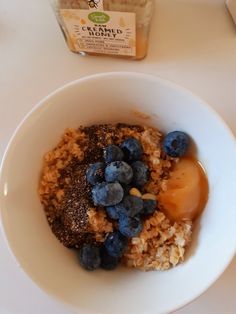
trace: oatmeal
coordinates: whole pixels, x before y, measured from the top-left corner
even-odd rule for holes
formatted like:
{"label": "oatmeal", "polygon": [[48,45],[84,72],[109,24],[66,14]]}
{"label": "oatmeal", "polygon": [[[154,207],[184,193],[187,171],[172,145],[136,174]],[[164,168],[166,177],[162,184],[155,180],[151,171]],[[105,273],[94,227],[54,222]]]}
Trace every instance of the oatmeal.
{"label": "oatmeal", "polygon": [[[185,252],[191,240],[193,221],[196,216],[197,199],[196,188],[199,173],[195,172],[195,184],[178,187],[179,181],[178,166],[183,159],[176,156],[183,155],[187,146],[187,138],[180,134],[176,135],[182,146],[167,154],[168,142],[157,129],[145,126],[120,124],[112,125],[104,124],[66,130],[55,148],[44,156],[43,167],[39,185],[39,195],[45,211],[47,219],[52,231],[61,243],[69,248],[75,248],[79,250],[80,262],[85,269],[92,270],[100,266],[105,269],[114,269],[120,262],[126,266],[146,270],[163,270],[168,269],[184,261]],[[194,215],[186,215],[186,206]],[[190,172],[186,170],[190,177],[193,172],[190,161]],[[179,215],[171,215],[172,207]],[[195,203],[191,203],[189,199],[195,199]],[[178,198],[173,197],[177,193]],[[163,150],[163,139],[165,146]]]}

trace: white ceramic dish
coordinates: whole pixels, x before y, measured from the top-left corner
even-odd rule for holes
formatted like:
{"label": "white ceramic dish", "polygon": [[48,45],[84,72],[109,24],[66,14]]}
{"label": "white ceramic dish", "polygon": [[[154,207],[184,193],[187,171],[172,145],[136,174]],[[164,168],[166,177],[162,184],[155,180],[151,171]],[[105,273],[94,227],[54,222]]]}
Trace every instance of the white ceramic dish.
{"label": "white ceramic dish", "polygon": [[[119,72],[95,75],[75,81],[59,89],[40,102],[18,127],[9,145],[2,162],[0,184],[0,203],[3,228],[10,248],[20,265],[38,286],[58,299],[69,304],[82,313],[123,314],[153,314],[170,312],[188,303],[205,291],[221,274],[234,256],[236,247],[236,230],[235,226],[236,216],[235,206],[236,184],[236,149],[234,137],[220,118],[202,101],[184,89],[160,78],[144,74]],[[90,273],[82,270],[78,265],[75,254],[61,245],[53,235],[48,225],[37,195],[37,189],[43,154],[54,146],[65,128],[101,122],[119,122],[147,123],[157,126],[163,131],[181,129],[190,134],[198,147],[198,157],[204,166],[208,175],[210,190],[209,200],[206,209],[196,226],[192,245],[185,263],[173,269],[163,272],[150,272],[146,273],[122,269],[112,272],[98,271]],[[145,112],[152,119],[144,120],[134,112]]]}

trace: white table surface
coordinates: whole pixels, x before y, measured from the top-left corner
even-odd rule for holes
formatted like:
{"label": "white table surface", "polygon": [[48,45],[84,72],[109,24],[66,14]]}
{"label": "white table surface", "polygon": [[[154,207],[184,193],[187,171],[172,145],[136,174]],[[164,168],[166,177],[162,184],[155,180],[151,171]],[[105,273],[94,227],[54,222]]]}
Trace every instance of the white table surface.
{"label": "white table surface", "polygon": [[[162,0],[157,2],[154,22],[152,26],[150,45],[148,57],[140,62],[94,57],[81,57],[70,52],[66,47],[52,11],[47,0],[0,0],[0,152],[1,156],[15,128],[28,111],[41,99],[56,88],[70,81],[86,75],[99,72],[127,70],[153,73],[185,86],[204,99],[217,110],[236,134],[236,28],[232,22],[222,0]],[[75,312],[53,300],[38,288],[17,266],[9,253],[1,235],[0,242],[0,314],[42,314],[71,314]],[[199,313],[230,314],[236,313],[236,257],[229,267],[216,283],[203,296],[175,313],[182,314],[195,314]]]}

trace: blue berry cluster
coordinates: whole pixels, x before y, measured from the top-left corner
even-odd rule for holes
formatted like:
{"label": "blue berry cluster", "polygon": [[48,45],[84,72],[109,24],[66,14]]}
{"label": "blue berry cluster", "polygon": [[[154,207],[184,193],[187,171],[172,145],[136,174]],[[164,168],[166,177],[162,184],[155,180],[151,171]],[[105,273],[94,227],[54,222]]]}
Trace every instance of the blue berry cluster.
{"label": "blue berry cluster", "polygon": [[141,217],[152,213],[156,210],[157,204],[156,200],[150,199],[142,199],[142,194],[138,195],[131,195],[130,191],[135,188],[141,189],[149,180],[149,170],[146,164],[141,160],[143,155],[143,149],[141,143],[133,137],[128,137],[120,146],[110,145],[104,148],[104,161],[95,163],[89,166],[86,174],[87,180],[92,186],[92,198],[94,205],[104,207],[110,219],[116,221],[118,230],[108,234],[105,240],[104,245],[100,248],[91,244],[84,244],[79,254],[80,264],[87,270],[93,270],[100,267],[107,270],[112,270],[117,266],[128,244],[128,239],[137,236],[142,230],[142,222]]}
{"label": "blue berry cluster", "polygon": [[[127,244],[126,243],[127,239],[124,238],[123,241],[117,237],[116,237],[115,241],[113,238],[113,246],[116,250],[117,251],[113,250],[113,255],[109,253],[108,252],[105,245],[104,246],[99,248],[95,245],[91,244],[87,244],[87,243],[83,245],[79,252],[79,260],[80,264],[85,270],[92,271],[99,268],[102,268],[106,270],[111,270],[115,269],[118,265],[120,261],[120,256],[124,250]],[[111,238],[113,234],[109,234],[110,238]],[[110,242],[112,241],[111,239]]]}
{"label": "blue berry cluster", "polygon": [[[101,267],[106,270],[112,270],[117,267],[124,252],[128,244],[128,239],[137,236],[142,230],[142,219],[140,218],[154,213],[157,208],[157,200],[150,194],[146,194],[142,195],[139,191],[149,180],[149,170],[146,164],[142,161],[143,149],[141,143],[133,137],[128,137],[120,146],[110,145],[104,148],[104,161],[95,163],[89,166],[86,175],[88,183],[92,185],[92,199],[95,205],[104,207],[109,218],[117,222],[118,230],[108,234],[102,247],[98,247],[92,244],[84,244],[79,253],[79,259],[81,266],[85,269],[90,271]],[[182,157],[187,151],[190,139],[186,133],[179,131],[175,131],[167,134],[163,141],[163,150],[169,157]]]}

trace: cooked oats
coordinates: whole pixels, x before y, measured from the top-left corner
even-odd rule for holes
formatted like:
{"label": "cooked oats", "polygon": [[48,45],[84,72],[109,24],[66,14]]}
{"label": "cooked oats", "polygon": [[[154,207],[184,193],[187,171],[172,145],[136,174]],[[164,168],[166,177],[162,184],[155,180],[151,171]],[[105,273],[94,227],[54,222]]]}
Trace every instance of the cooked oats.
{"label": "cooked oats", "polygon": [[164,270],[177,265],[178,263],[183,262],[185,250],[191,239],[192,227],[191,221],[187,222],[180,222],[172,224],[166,216],[162,212],[156,211],[153,215],[144,222],[143,229],[139,236],[131,239],[128,248],[123,257],[123,262],[126,266],[131,267],[138,268],[142,270]]}
{"label": "cooked oats", "polygon": [[[44,208],[50,226],[57,237],[65,246],[78,248],[86,241],[91,241],[100,244],[105,240],[107,233],[117,230],[117,223],[108,218],[103,208],[94,208],[91,198],[91,189],[86,180],[86,170],[89,164],[96,162],[102,159],[104,147],[110,144],[119,144],[128,137],[132,136],[140,141],[144,150],[143,161],[148,165],[150,172],[150,180],[141,191],[132,189],[131,194],[135,195],[141,193],[146,198],[145,194],[151,194],[152,199],[156,199],[160,191],[164,191],[166,187],[166,181],[173,165],[179,159],[174,159],[162,154],[161,144],[162,134],[156,129],[151,127],[121,124],[115,125],[94,125],[90,127],[81,127],[77,129],[67,129],[56,147],[44,155],[43,167],[39,185],[39,195]],[[131,239],[122,260],[125,266],[146,270],[164,270],[183,262],[186,248],[191,240],[192,226],[191,221],[179,222],[172,223],[160,210],[156,210],[153,214],[148,216],[143,222],[143,229],[139,236]]]}

